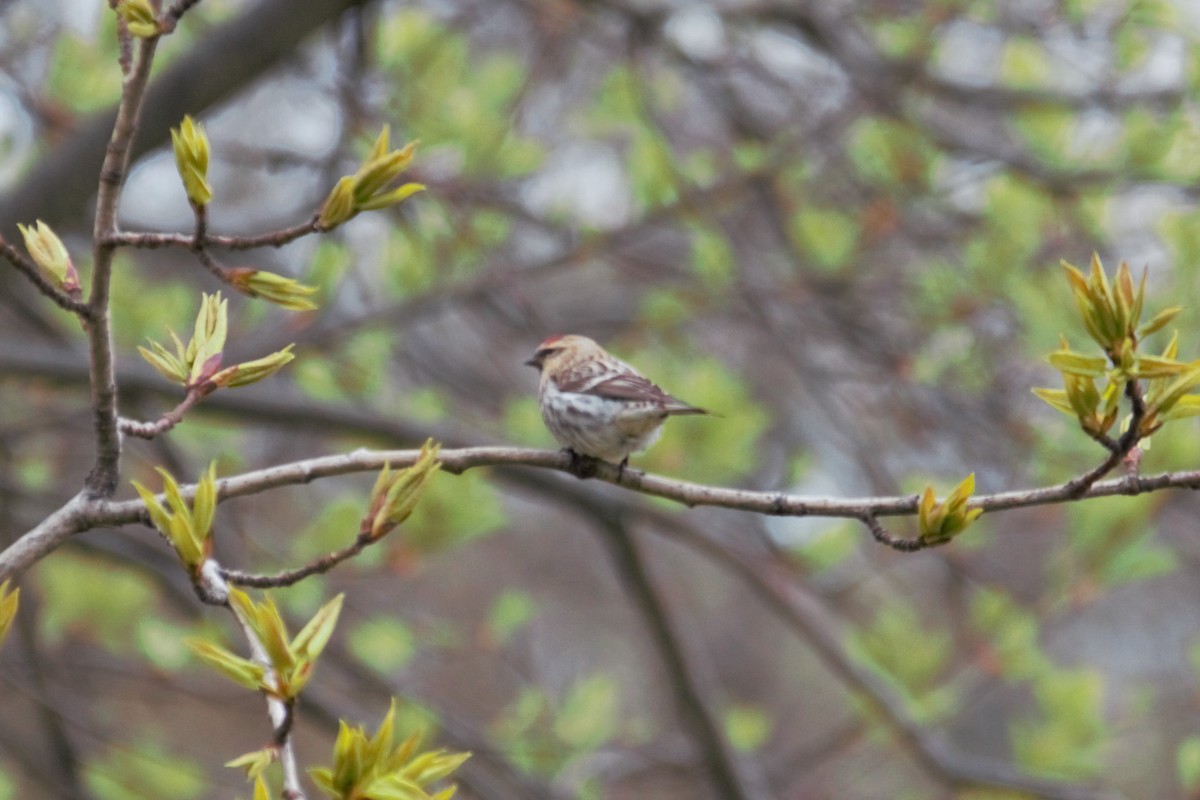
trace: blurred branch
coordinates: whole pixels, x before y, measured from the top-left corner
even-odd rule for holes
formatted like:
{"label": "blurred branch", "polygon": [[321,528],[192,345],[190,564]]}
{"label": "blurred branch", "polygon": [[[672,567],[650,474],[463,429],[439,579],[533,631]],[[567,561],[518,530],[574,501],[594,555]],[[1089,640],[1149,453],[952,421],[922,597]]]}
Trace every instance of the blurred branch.
{"label": "blurred branch", "polygon": [[655,524],[657,530],[707,557],[737,577],[811,645],[823,662],[877,712],[921,767],[939,782],[956,787],[988,786],[1023,792],[1048,800],[1097,800],[1120,797],[1113,792],[1028,776],[1006,763],[993,759],[960,752],[938,732],[913,719],[902,698],[867,667],[848,654],[838,623],[815,594],[806,590],[793,572],[776,559],[748,556],[691,531],[670,515],[650,509],[639,509],[638,513]]}
{"label": "blurred branch", "polygon": [[762,775],[752,770],[738,755],[724,736],[724,723],[718,707],[714,709],[716,690],[715,681],[707,674],[705,657],[689,648],[679,624],[674,621],[665,594],[656,584],[645,553],[631,530],[613,512],[599,513],[593,509],[592,517],[604,530],[616,570],[628,588],[648,627],[674,690],[676,703],[686,729],[699,747],[703,763],[719,796],[731,800],[766,800],[771,797]]}

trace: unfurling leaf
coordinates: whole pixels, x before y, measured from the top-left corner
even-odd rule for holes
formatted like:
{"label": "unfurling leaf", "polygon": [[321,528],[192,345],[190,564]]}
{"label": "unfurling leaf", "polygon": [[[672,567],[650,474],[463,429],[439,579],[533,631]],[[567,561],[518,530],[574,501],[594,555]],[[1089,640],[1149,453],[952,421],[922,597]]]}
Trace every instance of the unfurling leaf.
{"label": "unfurling leaf", "polygon": [[294,345],[289,345],[284,349],[265,357],[248,362],[244,362],[224,369],[212,376],[211,381],[215,386],[223,388],[233,388],[251,384],[269,377],[294,360],[295,356],[291,351]]}
{"label": "unfurling leaf", "polygon": [[975,480],[973,472],[957,485],[945,501],[938,503],[935,498],[932,487],[928,485],[922,494],[918,509],[918,518],[921,542],[929,546],[944,544],[960,534],[984,513],[982,508],[968,509],[967,504],[974,492]]}
{"label": "unfurling leaf", "polygon": [[17,225],[31,258],[43,274],[52,284],[74,296],[78,295],[80,291],[79,277],[68,252],[65,246],[51,227],[39,219],[33,226]]}
{"label": "unfurling leaf", "polygon": [[310,298],[318,292],[317,288],[302,284],[295,280],[266,271],[249,268],[236,268],[226,270],[226,277],[230,284],[246,295],[266,300],[287,309],[301,311],[314,310],[318,307]]}
{"label": "unfurling leaf", "polygon": [[1176,316],[1184,310],[1182,306],[1172,306],[1161,311],[1157,314],[1145,325],[1138,332],[1139,338],[1144,338],[1160,330],[1170,323]]}
{"label": "unfurling leaf", "polygon": [[1099,377],[1105,375],[1109,363],[1105,358],[1098,356],[1088,356],[1068,350],[1059,350],[1047,355],[1047,361],[1058,370],[1075,374],[1093,377]]}
{"label": "unfurling leaf", "polygon": [[200,659],[239,685],[255,691],[260,691],[266,688],[264,681],[266,674],[265,668],[261,665],[240,657],[218,646],[202,640],[190,639],[185,642]]}
{"label": "unfurling leaf", "polygon": [[392,745],[396,704],[394,699],[375,736],[369,737],[363,727],[351,727],[342,720],[334,745],[332,767],[311,768],[308,773],[324,793],[339,800],[363,798],[418,800],[446,799],[453,795],[454,787],[448,787],[431,795],[428,786],[450,776],[470,757],[470,753],[452,753],[442,750],[417,753],[420,735],[413,734],[397,745]]}
{"label": "unfurling leaf", "polygon": [[413,159],[417,143],[412,141],[399,150],[390,150],[390,127],[385,124],[363,163],[355,174],[340,178],[322,205],[318,217],[318,226],[327,230],[347,221],[360,212],[385,208],[398,204],[426,188],[423,184],[409,182],[394,186]]}
{"label": "unfurling leaf", "polygon": [[379,539],[404,522],[412,514],[432,475],[441,468],[437,458],[441,447],[430,439],[425,442],[417,459],[411,467],[394,474],[386,463],[378,477],[371,493],[367,515],[363,518],[359,533],[373,541]]}
{"label": "unfurling leaf", "polygon": [[148,38],[156,36],[161,33],[154,9],[148,0],[121,0],[116,10],[126,23],[130,33],[141,38]]}
{"label": "unfurling leaf", "polygon": [[277,750],[273,747],[268,747],[242,755],[225,763],[226,767],[244,770],[248,780],[255,780],[259,778],[276,758]]}
{"label": "unfurling leaf", "polygon": [[181,561],[195,575],[211,551],[211,529],[216,506],[215,461],[198,482],[193,502],[190,508],[173,476],[161,467],[157,469],[163,480],[167,507],[163,506],[153,492],[137,481],[131,482],[146,508],[152,523],[170,542],[179,556]]}
{"label": "unfurling leaf", "polygon": [[194,206],[202,207],[211,202],[213,194],[207,179],[207,173],[209,162],[209,142],[203,126],[195,122],[190,116],[186,114],[179,128],[171,128],[171,133],[177,168],[183,182],[188,199]]}
{"label": "unfurling leaf", "polygon": [[0,644],[2,644],[5,638],[18,609],[20,589],[9,590],[9,580],[0,582]]}

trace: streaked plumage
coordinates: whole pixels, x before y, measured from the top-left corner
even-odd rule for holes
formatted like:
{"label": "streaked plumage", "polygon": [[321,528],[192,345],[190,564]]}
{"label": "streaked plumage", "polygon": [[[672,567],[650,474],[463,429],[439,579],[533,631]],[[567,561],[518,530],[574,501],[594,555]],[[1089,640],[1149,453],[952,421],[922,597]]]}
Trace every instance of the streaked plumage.
{"label": "streaked plumage", "polygon": [[657,439],[662,423],[671,415],[708,414],[706,410],[694,407],[672,396],[637,372],[633,367],[608,353],[593,340],[578,334],[550,337],[540,344],[527,364],[540,369],[539,404],[544,422],[556,440],[576,453],[623,466],[631,453],[646,449]]}

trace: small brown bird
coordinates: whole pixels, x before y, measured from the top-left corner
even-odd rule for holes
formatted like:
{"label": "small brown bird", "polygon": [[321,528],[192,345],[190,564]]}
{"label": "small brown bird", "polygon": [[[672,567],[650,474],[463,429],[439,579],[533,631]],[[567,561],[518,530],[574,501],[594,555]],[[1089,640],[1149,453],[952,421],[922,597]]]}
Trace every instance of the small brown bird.
{"label": "small brown bird", "polygon": [[662,424],[668,416],[708,414],[706,410],[692,406],[673,397],[637,372],[633,367],[608,353],[592,339],[577,335],[552,336],[540,344],[526,364],[540,369],[539,402],[542,418],[555,439],[574,454],[598,459],[625,467],[631,453],[646,449],[657,439]]}

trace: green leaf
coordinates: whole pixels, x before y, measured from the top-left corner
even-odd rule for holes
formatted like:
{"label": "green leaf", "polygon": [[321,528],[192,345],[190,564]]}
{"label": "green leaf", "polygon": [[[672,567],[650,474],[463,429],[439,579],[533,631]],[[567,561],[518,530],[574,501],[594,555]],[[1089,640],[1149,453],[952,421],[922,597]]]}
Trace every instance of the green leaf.
{"label": "green leaf", "polygon": [[320,609],[292,641],[291,650],[300,658],[315,660],[326,646],[336,625],[344,599],[344,593],[340,593]]}
{"label": "green leaf", "polygon": [[18,608],[20,590],[16,589],[9,593],[9,580],[0,582],[0,642],[2,644]]}
{"label": "green leaf", "polygon": [[221,647],[203,640],[189,639],[186,643],[201,660],[234,682],[246,688],[256,691],[264,689],[265,669],[260,665],[235,655]]}
{"label": "green leaf", "polygon": [[1046,358],[1050,365],[1061,371],[1089,377],[1102,377],[1107,373],[1108,361],[1102,356],[1088,356],[1068,350],[1060,350],[1049,354]]}

